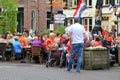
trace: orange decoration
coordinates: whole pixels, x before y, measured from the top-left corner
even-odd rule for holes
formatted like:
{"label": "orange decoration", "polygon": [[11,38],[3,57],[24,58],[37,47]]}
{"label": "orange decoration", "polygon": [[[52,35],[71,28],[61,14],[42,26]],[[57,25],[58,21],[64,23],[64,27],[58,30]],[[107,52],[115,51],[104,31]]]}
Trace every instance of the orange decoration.
{"label": "orange decoration", "polygon": [[66,2],[63,2],[62,4],[62,8],[65,8],[66,6]]}

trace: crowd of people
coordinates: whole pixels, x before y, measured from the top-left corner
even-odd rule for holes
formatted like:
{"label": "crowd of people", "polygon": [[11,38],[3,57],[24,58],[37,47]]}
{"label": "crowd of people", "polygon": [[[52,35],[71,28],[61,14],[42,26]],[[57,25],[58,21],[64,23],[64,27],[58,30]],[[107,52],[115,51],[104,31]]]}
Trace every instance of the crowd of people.
{"label": "crowd of people", "polygon": [[67,59],[68,62],[67,71],[69,71],[71,70],[74,58],[76,55],[77,53],[77,60],[76,71],[79,72],[80,72],[80,67],[82,63],[82,57],[83,49],[87,47],[105,47],[109,49],[110,51],[110,56],[111,54],[118,64],[118,51],[117,47],[120,47],[120,33],[115,39],[114,34],[115,33],[109,32],[105,30],[102,31],[101,34],[91,34],[87,29],[87,27],[80,24],[79,24],[77,19],[75,19],[75,24],[70,25],[65,29],[65,33],[63,34],[58,33],[56,34],[52,32],[49,35],[45,34],[39,34],[36,36],[31,37],[28,30],[24,31],[24,33],[23,34],[19,33],[20,34],[13,35],[9,32],[6,33],[4,37],[3,38],[1,34],[0,37],[0,43],[6,43],[5,55],[6,59],[6,60],[10,60],[11,55],[13,52],[15,56],[15,60],[20,60],[24,58],[25,58],[27,52],[25,46],[41,46],[43,55],[43,59],[49,60],[48,59],[49,51],[59,49],[57,48],[61,48],[65,50],[64,55],[65,60]]}

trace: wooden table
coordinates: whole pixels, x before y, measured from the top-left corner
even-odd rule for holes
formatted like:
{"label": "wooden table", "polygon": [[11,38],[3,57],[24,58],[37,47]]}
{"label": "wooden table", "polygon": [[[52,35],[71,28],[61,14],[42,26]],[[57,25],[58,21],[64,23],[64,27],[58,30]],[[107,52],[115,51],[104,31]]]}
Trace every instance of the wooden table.
{"label": "wooden table", "polygon": [[[30,52],[31,46],[24,46],[23,49],[26,49],[27,53],[26,51],[26,55],[27,56],[23,57],[24,59],[24,62],[30,62],[30,57],[31,53]],[[25,55],[23,52],[23,56]]]}

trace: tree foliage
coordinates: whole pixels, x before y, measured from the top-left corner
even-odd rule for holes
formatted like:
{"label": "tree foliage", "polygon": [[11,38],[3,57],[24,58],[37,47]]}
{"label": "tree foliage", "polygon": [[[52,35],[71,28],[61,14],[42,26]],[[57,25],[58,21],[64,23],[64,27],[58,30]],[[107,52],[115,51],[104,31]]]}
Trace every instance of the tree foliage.
{"label": "tree foliage", "polygon": [[[66,27],[62,25],[59,25],[61,26],[57,26],[59,27],[53,31],[55,34],[58,33],[62,34],[65,33],[65,29]],[[48,30],[43,30],[43,31],[44,34],[48,34],[52,31]]]}
{"label": "tree foliage", "polygon": [[18,6],[16,2],[16,0],[0,0],[0,7],[2,11],[0,13],[1,18],[0,21],[0,33],[5,33],[7,31],[11,31],[9,32],[14,33],[17,25],[17,10]]}

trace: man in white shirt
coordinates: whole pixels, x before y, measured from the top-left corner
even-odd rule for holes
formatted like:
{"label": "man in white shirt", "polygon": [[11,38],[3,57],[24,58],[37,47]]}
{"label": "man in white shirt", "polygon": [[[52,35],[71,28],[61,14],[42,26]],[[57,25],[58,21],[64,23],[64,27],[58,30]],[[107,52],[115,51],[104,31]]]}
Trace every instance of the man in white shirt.
{"label": "man in white shirt", "polygon": [[76,68],[76,72],[80,72],[82,61],[82,56],[84,44],[84,40],[86,37],[84,26],[80,24],[79,23],[77,18],[74,19],[75,23],[76,24],[72,24],[67,31],[69,32],[68,35],[69,36],[71,37],[72,48],[70,52],[71,56],[67,67],[67,71],[70,71],[72,67],[72,63],[76,54],[78,54],[77,64]]}

